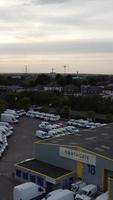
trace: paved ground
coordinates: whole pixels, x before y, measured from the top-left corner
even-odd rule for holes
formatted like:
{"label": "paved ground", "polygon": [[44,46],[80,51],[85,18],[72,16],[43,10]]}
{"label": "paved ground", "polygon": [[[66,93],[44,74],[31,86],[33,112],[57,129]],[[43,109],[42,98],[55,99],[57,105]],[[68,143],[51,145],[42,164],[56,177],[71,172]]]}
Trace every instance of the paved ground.
{"label": "paved ground", "polygon": [[0,200],[12,200],[12,193],[14,185],[18,184],[14,181],[13,175],[14,169],[14,164],[25,159],[34,157],[34,143],[36,139],[35,139],[34,135],[40,121],[35,119],[32,119],[24,117],[22,119],[21,117],[19,124],[15,125],[14,128],[14,134],[8,140],[9,147],[0,161]]}

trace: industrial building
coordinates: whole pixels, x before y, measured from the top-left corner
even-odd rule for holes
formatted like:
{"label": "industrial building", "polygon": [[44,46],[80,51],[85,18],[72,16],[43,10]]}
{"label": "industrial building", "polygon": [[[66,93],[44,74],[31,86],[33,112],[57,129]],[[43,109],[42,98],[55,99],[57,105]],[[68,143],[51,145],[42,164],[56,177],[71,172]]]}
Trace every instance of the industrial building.
{"label": "industrial building", "polygon": [[91,183],[97,185],[103,192],[108,190],[108,199],[113,200],[113,124],[106,125],[102,127],[91,129],[84,130],[78,133],[67,135],[62,137],[58,137],[51,139],[43,140],[35,143],[35,154],[34,158],[27,160],[21,162],[15,165],[15,175],[16,179],[22,182],[29,181],[35,182],[39,184],[49,190],[60,187],[64,188],[68,188],[70,184],[76,179],[79,178],[83,180],[87,183]]}

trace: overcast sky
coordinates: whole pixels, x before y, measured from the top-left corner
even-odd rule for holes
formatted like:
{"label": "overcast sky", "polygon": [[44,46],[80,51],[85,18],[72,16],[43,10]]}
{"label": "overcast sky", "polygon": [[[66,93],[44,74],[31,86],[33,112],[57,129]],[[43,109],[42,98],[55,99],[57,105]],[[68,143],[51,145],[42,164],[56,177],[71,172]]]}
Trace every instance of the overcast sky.
{"label": "overcast sky", "polygon": [[27,63],[29,72],[49,72],[53,66],[55,72],[63,72],[63,65],[68,65],[67,72],[76,72],[76,71],[88,73],[113,73],[113,0],[39,0],[0,0],[0,72],[24,72],[24,67]]}

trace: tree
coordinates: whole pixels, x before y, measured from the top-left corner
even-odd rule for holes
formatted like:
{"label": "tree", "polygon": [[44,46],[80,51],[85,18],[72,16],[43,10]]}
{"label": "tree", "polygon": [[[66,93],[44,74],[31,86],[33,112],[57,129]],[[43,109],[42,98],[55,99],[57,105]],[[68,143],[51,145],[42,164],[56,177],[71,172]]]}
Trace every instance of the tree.
{"label": "tree", "polygon": [[40,74],[36,79],[35,84],[38,85],[45,85],[50,83],[50,76],[45,74]]}
{"label": "tree", "polygon": [[87,117],[93,121],[95,121],[96,113],[93,111],[89,111],[87,115]]}
{"label": "tree", "polygon": [[2,113],[5,109],[6,111],[7,106],[6,102],[2,99],[0,99],[0,113]]}
{"label": "tree", "polygon": [[26,110],[29,108],[30,104],[30,98],[26,97],[24,97],[18,101],[18,107],[21,108],[25,109]]}

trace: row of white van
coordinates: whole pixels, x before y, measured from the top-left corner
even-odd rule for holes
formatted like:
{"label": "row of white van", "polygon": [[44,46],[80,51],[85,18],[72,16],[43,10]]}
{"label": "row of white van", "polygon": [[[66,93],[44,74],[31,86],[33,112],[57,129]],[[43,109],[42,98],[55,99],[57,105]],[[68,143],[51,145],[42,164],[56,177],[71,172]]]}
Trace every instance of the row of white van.
{"label": "row of white van", "polygon": [[80,131],[75,127],[71,126],[67,126],[63,127],[59,124],[49,124],[49,122],[42,122],[39,126],[39,128],[42,130],[37,130],[35,136],[43,139],[46,139],[50,137],[57,137],[67,135],[72,133],[76,133]]}
{"label": "row of white van", "polygon": [[105,124],[98,123],[92,122],[87,121],[89,120],[77,119],[79,120],[71,119],[68,121],[69,126],[70,125],[71,125],[75,126],[79,128],[94,128],[104,126]]}
{"label": "row of white van", "polygon": [[15,110],[8,109],[4,111],[1,115],[1,121],[5,122],[14,123],[18,123],[19,116]]}
{"label": "row of white van", "polygon": [[4,152],[8,146],[8,144],[7,137],[11,136],[13,133],[13,128],[10,124],[6,122],[1,122],[0,120],[0,156],[1,158]]}
{"label": "row of white van", "polygon": [[52,122],[60,120],[60,115],[58,115],[47,113],[37,111],[29,110],[30,111],[26,112],[26,116],[34,118],[37,118],[42,119],[48,121],[54,121]]}
{"label": "row of white van", "polygon": [[42,200],[65,200],[63,199],[68,200],[93,200],[91,199],[100,200],[107,200],[108,198],[108,192],[106,192],[102,194],[101,193],[98,197],[94,197],[97,196],[98,189],[96,185],[91,184],[87,185],[85,182],[81,181],[78,181],[72,184],[71,185],[71,190],[67,190],[59,189],[53,191],[47,194]]}
{"label": "row of white van", "polygon": [[22,109],[17,111],[10,109],[6,109],[1,115],[1,121],[12,123],[18,123],[19,121],[19,117],[20,117],[26,114],[26,112]]}
{"label": "row of white van", "polygon": [[76,182],[72,184],[71,183],[71,187],[70,190],[74,192],[75,196],[75,200],[93,200],[91,199],[95,200],[93,199],[98,200],[103,200],[101,199],[106,200],[107,200],[108,193],[107,192],[102,194],[97,197],[98,193],[98,187],[95,185],[91,184],[87,184],[83,181],[78,181]]}
{"label": "row of white van", "polygon": [[[57,189],[53,191],[52,191],[47,194],[46,193],[45,189],[39,185],[36,184],[31,182],[24,183],[19,185],[15,187],[14,186],[13,195],[13,200],[17,200],[20,199],[24,200],[35,199],[41,199],[42,196],[46,196],[41,200],[107,200],[108,198],[108,192],[106,192],[102,194],[97,194],[98,190],[97,186],[96,186],[92,184],[87,185],[85,182],[81,181],[74,182],[76,183],[71,184],[71,189]],[[96,196],[98,195],[98,197]]]}

